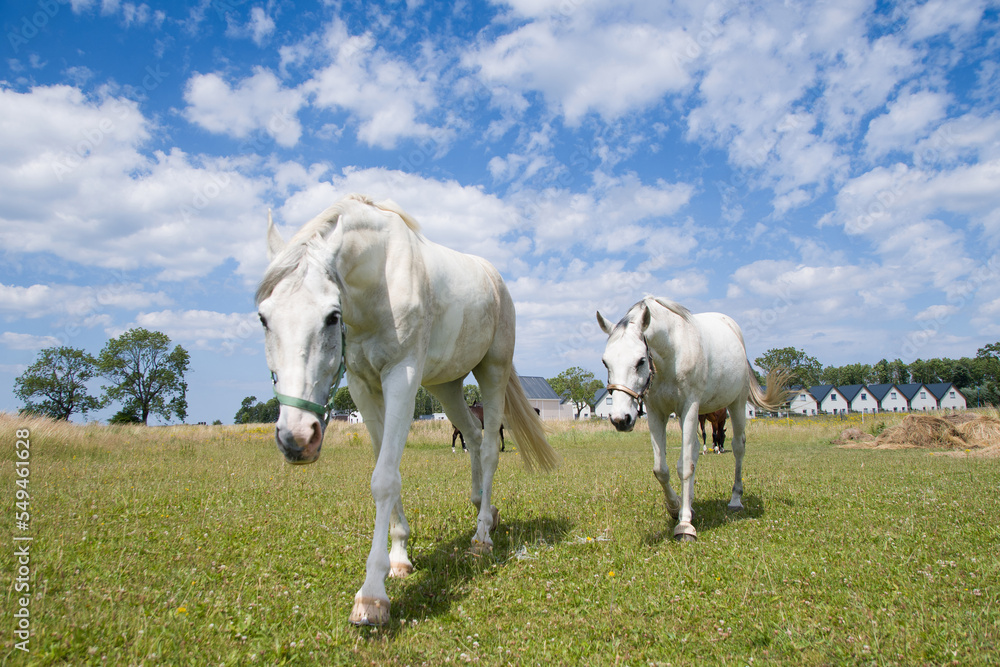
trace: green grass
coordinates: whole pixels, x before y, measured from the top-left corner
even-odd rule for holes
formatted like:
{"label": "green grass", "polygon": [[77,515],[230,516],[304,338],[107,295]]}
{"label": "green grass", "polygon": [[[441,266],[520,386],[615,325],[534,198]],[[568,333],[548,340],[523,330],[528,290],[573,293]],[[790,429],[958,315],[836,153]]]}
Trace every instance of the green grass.
{"label": "green grass", "polygon": [[[393,622],[384,629],[356,629],[346,621],[362,579],[375,514],[368,487],[373,463],[367,434],[356,427],[331,426],[320,462],[302,468],[283,464],[269,427],[77,427],[3,416],[0,421],[8,453],[0,486],[13,534],[14,467],[10,462],[15,428],[31,429],[32,640],[30,654],[14,650],[12,611],[18,599],[9,582],[0,616],[3,661],[13,664],[404,664],[719,664],[988,664],[1000,654],[1000,532],[997,520],[1000,460],[939,456],[923,451],[840,450],[828,443],[845,425],[838,420],[757,421],[750,426],[743,514],[726,512],[733,472],[732,455],[704,454],[698,461],[695,510],[696,544],[674,544],[659,485],[652,476],[648,432],[618,434],[605,424],[560,425],[549,439],[564,459],[555,474],[526,474],[514,453],[502,454],[493,500],[502,513],[492,555],[476,559],[466,553],[474,528],[467,456],[452,454],[447,423],[415,425],[403,460],[403,499],[411,525],[410,556],[417,570],[406,580],[388,580]],[[0,551],[0,569],[11,583],[15,563],[10,546]],[[672,429],[669,441],[675,457],[680,435]]]}

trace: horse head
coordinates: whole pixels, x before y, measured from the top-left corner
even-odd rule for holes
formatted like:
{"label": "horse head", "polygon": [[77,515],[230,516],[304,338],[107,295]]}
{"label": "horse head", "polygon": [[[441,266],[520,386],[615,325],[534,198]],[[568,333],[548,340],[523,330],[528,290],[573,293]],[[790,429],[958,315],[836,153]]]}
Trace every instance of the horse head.
{"label": "horse head", "polygon": [[644,333],[651,323],[651,314],[644,302],[634,306],[616,326],[597,311],[597,319],[602,329],[609,337],[602,360],[608,372],[608,390],[612,397],[611,421],[618,431],[632,431],[640,413],[640,405],[651,384],[656,371]]}
{"label": "horse head", "polygon": [[271,222],[269,213],[268,253],[271,263],[257,293],[258,314],[265,331],[265,346],[267,362],[272,374],[275,394],[281,405],[276,428],[276,443],[288,462],[295,464],[313,463],[319,457],[334,391],[344,372],[343,359],[344,340],[340,288],[321,261],[314,261],[305,250],[299,253],[285,245]]}

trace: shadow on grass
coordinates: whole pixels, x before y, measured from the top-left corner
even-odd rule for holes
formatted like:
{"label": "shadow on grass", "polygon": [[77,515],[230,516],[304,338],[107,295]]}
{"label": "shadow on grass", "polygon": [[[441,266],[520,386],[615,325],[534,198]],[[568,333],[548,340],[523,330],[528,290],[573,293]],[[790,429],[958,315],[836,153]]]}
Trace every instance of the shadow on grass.
{"label": "shadow on grass", "polygon": [[411,556],[415,572],[405,579],[387,582],[391,604],[391,619],[389,624],[382,628],[361,629],[373,635],[390,639],[396,637],[403,625],[400,620],[432,618],[446,614],[469,593],[469,584],[475,581],[485,581],[503,575],[503,571],[509,563],[516,560],[515,553],[520,546],[525,544],[532,549],[556,545],[564,540],[573,527],[572,521],[559,517],[539,517],[528,520],[505,521],[501,515],[500,525],[493,534],[494,548],[489,555],[475,556],[468,552],[475,530],[468,530],[448,542],[438,544],[433,552]]}
{"label": "shadow on grass", "polygon": [[[762,517],[765,513],[764,503],[758,496],[751,494],[743,496],[744,510],[735,512],[728,510],[729,497],[698,500],[694,500],[692,508],[694,513],[693,524],[699,535],[703,535],[731,523],[747,519],[754,519]],[[662,519],[657,525],[662,527],[647,534],[641,542],[646,546],[655,546],[665,541],[670,541],[673,536],[673,530],[676,522],[664,509]]]}

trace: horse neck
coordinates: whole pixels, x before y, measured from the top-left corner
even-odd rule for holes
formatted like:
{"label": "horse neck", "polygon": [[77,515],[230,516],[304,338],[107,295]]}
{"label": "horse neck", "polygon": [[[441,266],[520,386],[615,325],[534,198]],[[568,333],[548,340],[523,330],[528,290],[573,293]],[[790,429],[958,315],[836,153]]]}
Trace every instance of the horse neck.
{"label": "horse neck", "polygon": [[342,308],[344,320],[349,326],[365,329],[372,327],[384,328],[386,324],[398,319],[396,311],[404,307],[408,300],[404,296],[412,287],[407,280],[399,280],[401,274],[412,278],[412,282],[416,282],[413,266],[413,250],[408,231],[403,234],[387,225],[355,224],[343,224],[329,240],[334,249],[333,264],[342,292]]}

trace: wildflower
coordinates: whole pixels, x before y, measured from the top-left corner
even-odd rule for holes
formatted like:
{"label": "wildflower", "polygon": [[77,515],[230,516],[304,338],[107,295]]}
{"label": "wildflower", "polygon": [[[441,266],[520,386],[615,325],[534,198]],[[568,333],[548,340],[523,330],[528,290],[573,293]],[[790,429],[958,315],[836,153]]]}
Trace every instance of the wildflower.
{"label": "wildflower", "polygon": [[612,578],[615,576],[615,572],[612,570],[610,571],[609,571],[607,576]]}
{"label": "wildflower", "polygon": [[182,606],[177,608],[177,613],[181,613],[185,614],[188,612],[187,611],[186,607]]}

